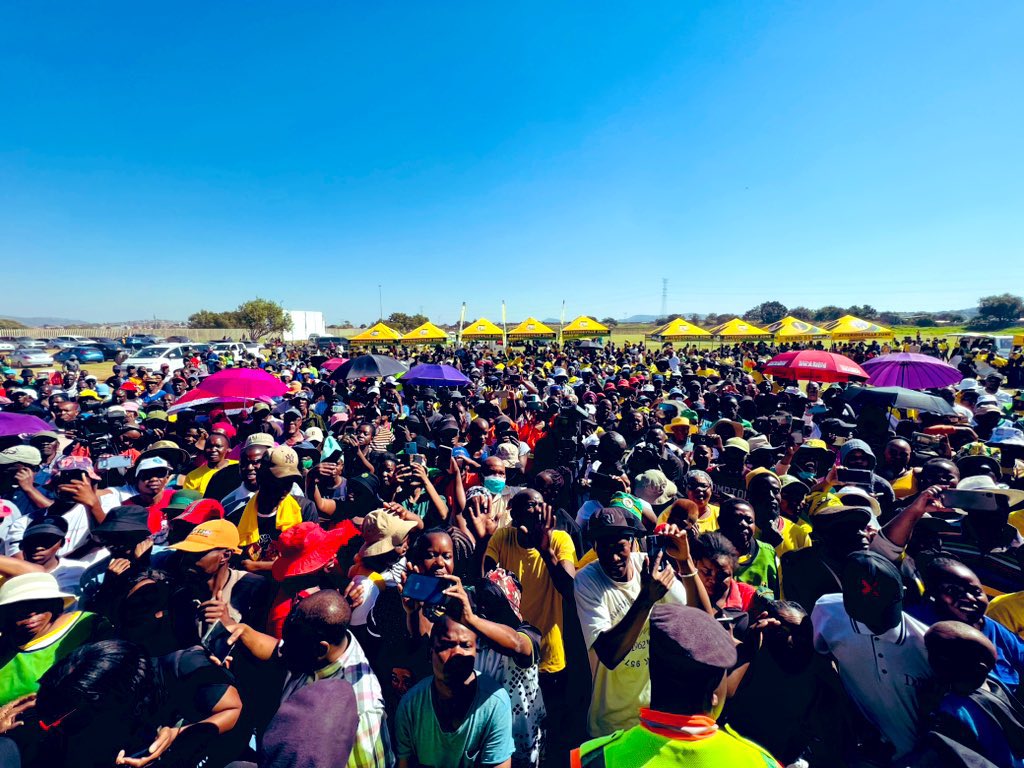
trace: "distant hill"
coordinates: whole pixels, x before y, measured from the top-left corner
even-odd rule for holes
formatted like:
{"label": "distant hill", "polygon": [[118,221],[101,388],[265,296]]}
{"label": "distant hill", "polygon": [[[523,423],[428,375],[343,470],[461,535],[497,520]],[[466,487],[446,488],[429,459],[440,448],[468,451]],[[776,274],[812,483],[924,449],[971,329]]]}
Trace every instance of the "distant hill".
{"label": "distant hill", "polygon": [[[57,326],[80,326],[86,324],[86,321],[65,318],[51,317],[10,317],[9,319],[21,324],[26,327]],[[0,319],[1,326],[4,319]]]}

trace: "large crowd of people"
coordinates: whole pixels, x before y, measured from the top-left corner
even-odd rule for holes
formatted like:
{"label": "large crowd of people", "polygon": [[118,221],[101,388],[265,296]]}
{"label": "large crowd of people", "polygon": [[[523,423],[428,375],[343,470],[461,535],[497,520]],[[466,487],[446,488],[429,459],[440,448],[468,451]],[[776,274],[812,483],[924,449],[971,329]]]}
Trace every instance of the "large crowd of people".
{"label": "large crowd of people", "polygon": [[[444,363],[467,377],[461,386],[418,386],[393,376],[347,378],[316,349],[273,343],[264,357],[192,357],[177,371],[116,365],[98,377],[74,363],[57,372],[7,371],[0,389],[0,767],[48,768],[128,765],[391,768],[621,766],[1024,766],[1024,707],[1018,698],[1024,667],[1024,407],[1020,349],[996,368],[984,349],[951,349],[909,338],[902,346],[953,361],[964,377],[958,384],[929,391],[946,405],[940,412],[861,404],[846,384],[786,381],[765,374],[765,363],[779,348],[766,342],[723,346],[525,344],[377,349],[409,363]],[[259,367],[284,383],[285,396],[174,406],[208,378],[226,369]],[[838,349],[860,363],[901,346],[863,341]]]}

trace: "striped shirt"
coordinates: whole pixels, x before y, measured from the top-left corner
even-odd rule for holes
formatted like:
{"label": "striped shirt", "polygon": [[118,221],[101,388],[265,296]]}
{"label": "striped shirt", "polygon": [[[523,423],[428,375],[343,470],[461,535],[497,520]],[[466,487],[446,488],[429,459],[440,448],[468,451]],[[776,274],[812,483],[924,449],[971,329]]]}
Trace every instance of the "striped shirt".
{"label": "striped shirt", "polygon": [[385,721],[386,715],[381,687],[358,641],[349,633],[347,650],[339,659],[311,674],[290,674],[283,691],[282,702],[304,686],[321,679],[343,679],[352,685],[355,693],[359,720],[354,746],[346,768],[392,768],[395,762]]}

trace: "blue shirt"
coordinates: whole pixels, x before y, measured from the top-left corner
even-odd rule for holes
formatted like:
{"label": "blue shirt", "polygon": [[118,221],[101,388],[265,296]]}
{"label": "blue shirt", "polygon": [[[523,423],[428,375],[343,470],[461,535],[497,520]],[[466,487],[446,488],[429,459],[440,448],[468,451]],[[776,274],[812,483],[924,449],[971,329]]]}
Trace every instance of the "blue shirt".
{"label": "blue shirt", "polygon": [[[974,737],[982,755],[997,766],[1012,768],[1024,768],[1024,759],[1013,754],[998,722],[994,719],[969,697],[949,692],[942,700],[937,709],[940,722],[943,717],[953,720],[962,728],[966,728]],[[938,729],[941,733],[946,730],[939,725]],[[974,749],[973,745],[966,745]]]}
{"label": "blue shirt", "polygon": [[984,617],[981,632],[994,644],[998,656],[995,667],[990,674],[1009,688],[1012,692],[1016,692],[1020,683],[1020,677],[1024,667],[1024,644],[1018,636],[997,622]]}
{"label": "blue shirt", "polygon": [[432,702],[432,677],[425,678],[415,685],[400,701],[396,720],[397,758],[414,758],[419,764],[440,768],[472,768],[478,766],[499,764],[512,756],[515,747],[512,737],[512,719],[510,699],[507,692],[490,678],[478,676],[476,696],[465,719],[454,732],[443,732],[437,719]]}

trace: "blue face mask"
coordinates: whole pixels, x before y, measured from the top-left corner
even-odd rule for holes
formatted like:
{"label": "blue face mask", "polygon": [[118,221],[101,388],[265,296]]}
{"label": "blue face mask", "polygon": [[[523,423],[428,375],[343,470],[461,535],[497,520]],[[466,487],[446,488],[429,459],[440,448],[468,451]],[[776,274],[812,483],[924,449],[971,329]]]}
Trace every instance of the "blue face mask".
{"label": "blue face mask", "polygon": [[483,479],[483,487],[489,492],[496,495],[502,493],[506,486],[506,481],[504,477],[498,476],[488,476]]}

